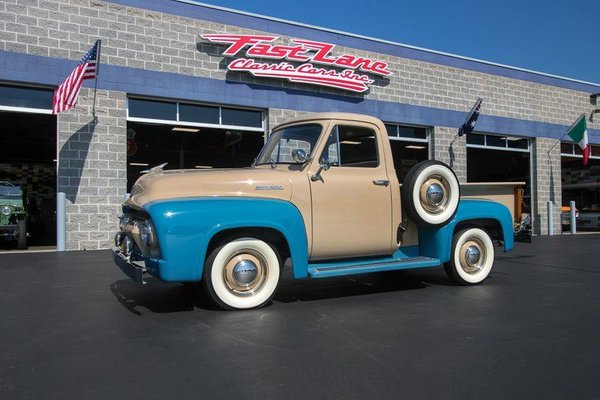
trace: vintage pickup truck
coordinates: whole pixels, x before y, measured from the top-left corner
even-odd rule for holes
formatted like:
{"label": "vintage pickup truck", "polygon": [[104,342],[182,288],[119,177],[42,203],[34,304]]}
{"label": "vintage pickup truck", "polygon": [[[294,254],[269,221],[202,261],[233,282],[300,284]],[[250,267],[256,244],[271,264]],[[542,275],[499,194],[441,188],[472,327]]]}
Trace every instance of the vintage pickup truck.
{"label": "vintage pickup truck", "polygon": [[251,167],[239,169],[201,170],[165,170],[154,168],[138,179],[128,200],[123,204],[119,230],[115,237],[114,261],[129,277],[143,284],[145,273],[167,282],[202,282],[214,303],[226,309],[245,309],[261,307],[269,302],[277,289],[284,264],[291,265],[294,278],[323,278],[391,270],[444,266],[450,278],[459,284],[470,285],[484,281],[493,267],[496,242],[507,251],[513,247],[513,187],[504,185],[460,185],[453,171],[446,164],[431,160],[416,164],[408,173],[402,185],[398,182],[386,129],[379,119],[362,115],[339,113],[323,113],[297,118],[274,128],[263,149]]}

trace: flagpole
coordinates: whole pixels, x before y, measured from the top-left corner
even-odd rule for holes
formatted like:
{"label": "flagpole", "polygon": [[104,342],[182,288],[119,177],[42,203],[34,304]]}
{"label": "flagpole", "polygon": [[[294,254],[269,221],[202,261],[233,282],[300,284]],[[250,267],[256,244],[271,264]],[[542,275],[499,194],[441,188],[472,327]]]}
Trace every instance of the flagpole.
{"label": "flagpole", "polygon": [[101,39],[97,39],[98,44],[97,55],[96,69],[94,89],[93,104],[93,111],[92,113],[94,117],[96,117],[95,110],[96,99],[97,87],[100,65],[101,45]]}

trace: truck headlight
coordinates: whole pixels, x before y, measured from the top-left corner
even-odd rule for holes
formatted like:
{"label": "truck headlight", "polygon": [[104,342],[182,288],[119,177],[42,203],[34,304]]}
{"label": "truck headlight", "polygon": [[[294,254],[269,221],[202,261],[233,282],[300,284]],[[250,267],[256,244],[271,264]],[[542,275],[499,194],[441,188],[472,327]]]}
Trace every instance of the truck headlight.
{"label": "truck headlight", "polygon": [[8,206],[3,206],[0,211],[4,216],[9,216],[11,213],[11,208]]}
{"label": "truck headlight", "polygon": [[139,234],[140,232],[140,238],[146,247],[153,247],[155,239],[152,224],[148,219],[138,224]]}

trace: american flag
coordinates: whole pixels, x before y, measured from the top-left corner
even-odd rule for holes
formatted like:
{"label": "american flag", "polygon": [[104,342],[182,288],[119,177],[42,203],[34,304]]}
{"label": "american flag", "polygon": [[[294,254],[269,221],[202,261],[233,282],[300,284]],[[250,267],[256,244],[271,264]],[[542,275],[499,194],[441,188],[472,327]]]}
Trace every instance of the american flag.
{"label": "american flag", "polygon": [[475,104],[467,116],[465,121],[458,131],[458,136],[462,136],[465,134],[471,133],[474,129],[477,120],[480,114],[482,102],[482,98],[478,98]]}
{"label": "american flag", "polygon": [[76,104],[83,80],[96,78],[97,74],[97,68],[100,40],[97,40],[95,44],[89,50],[62,84],[55,90],[53,98],[53,114],[57,114],[60,112],[73,108]]}

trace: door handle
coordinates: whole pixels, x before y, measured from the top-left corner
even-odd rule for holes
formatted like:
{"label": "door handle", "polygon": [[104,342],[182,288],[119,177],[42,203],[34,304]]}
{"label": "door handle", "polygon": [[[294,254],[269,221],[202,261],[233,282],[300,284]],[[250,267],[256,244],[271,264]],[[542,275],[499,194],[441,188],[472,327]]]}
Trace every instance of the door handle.
{"label": "door handle", "polygon": [[377,180],[372,180],[373,184],[382,186],[386,186],[386,188],[389,184],[389,180],[385,179],[379,179]]}

